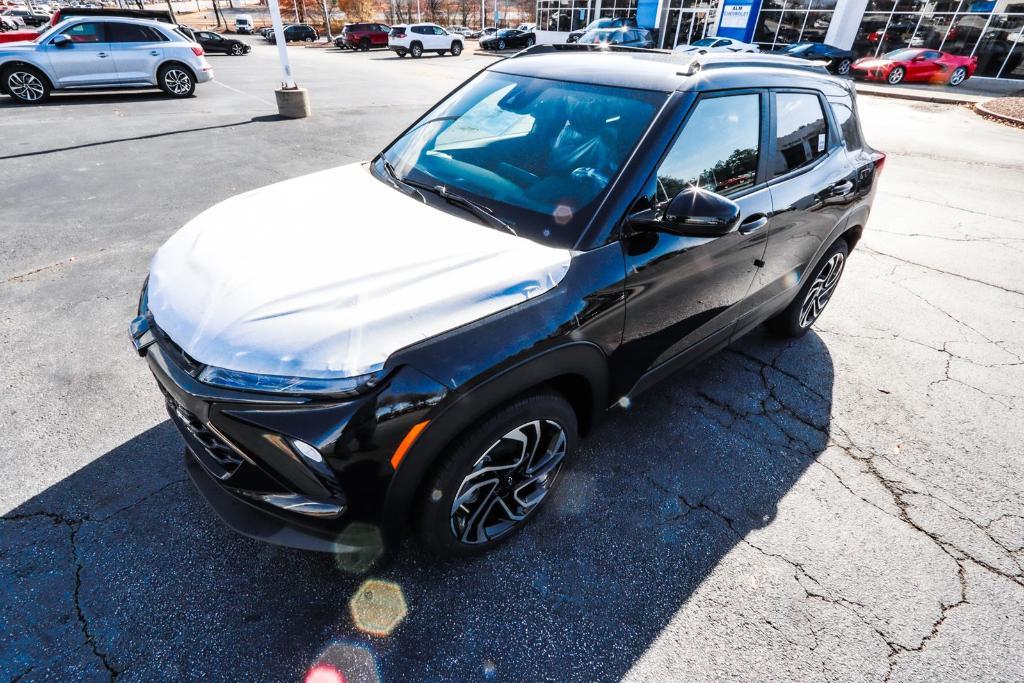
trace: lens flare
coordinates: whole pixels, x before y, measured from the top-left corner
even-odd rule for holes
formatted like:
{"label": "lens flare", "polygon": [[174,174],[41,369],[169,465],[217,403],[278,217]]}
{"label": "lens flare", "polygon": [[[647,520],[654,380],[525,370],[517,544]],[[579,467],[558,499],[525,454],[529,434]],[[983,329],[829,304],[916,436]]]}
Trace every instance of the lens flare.
{"label": "lens flare", "polygon": [[372,650],[365,644],[340,641],[332,643],[325,648],[304,676],[303,683],[380,683],[381,679],[377,660]]}
{"label": "lens flare", "polygon": [[384,548],[381,531],[376,525],[360,522],[353,522],[348,525],[336,539],[335,550],[335,565],[344,572],[355,574],[362,574],[369,570],[383,554]]}
{"label": "lens flare", "polygon": [[317,664],[310,668],[307,672],[304,679],[304,683],[347,683],[346,677],[340,670],[329,664]]}
{"label": "lens flare", "polygon": [[380,637],[389,636],[409,612],[401,587],[394,582],[376,579],[367,579],[349,601],[349,607],[355,626],[361,631]]}

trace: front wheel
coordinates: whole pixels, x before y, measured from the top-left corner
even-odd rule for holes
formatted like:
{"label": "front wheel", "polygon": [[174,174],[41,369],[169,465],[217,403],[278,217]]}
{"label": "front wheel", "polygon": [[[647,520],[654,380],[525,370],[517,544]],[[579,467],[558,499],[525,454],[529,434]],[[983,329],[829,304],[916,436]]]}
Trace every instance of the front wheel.
{"label": "front wheel", "polygon": [[952,72],[949,81],[949,85],[954,86],[954,87],[960,85],[967,77],[967,71],[965,67],[959,67]]}
{"label": "front wheel", "polygon": [[304,39],[304,42],[310,43],[314,42],[314,38],[310,36],[306,36]]}
{"label": "front wheel", "polygon": [[450,53],[454,56],[458,56],[462,53],[463,49],[462,44],[457,42],[454,42],[451,47]]}
{"label": "front wheel", "polygon": [[903,81],[905,74],[905,69],[902,67],[895,67],[889,74],[887,78],[887,83],[894,85],[898,84]]}
{"label": "front wheel", "polygon": [[805,334],[822,313],[832,297],[842,275],[849,252],[845,239],[838,239],[821,259],[812,273],[790,305],[776,316],[767,321],[766,325],[771,331],[781,336],[792,337],[799,337]]}
{"label": "front wheel", "polygon": [[849,59],[843,59],[837,66],[836,70],[837,74],[841,75],[845,75],[849,74],[850,68],[853,62]]}
{"label": "front wheel", "polygon": [[524,525],[540,507],[551,491],[566,459],[574,452],[578,438],[576,414],[566,400],[556,393],[544,392],[523,397],[492,413],[458,439],[437,471],[428,480],[419,502],[418,535],[425,547],[441,556],[467,555],[492,548]]}
{"label": "front wheel", "polygon": [[534,39],[532,38],[527,38],[526,43],[526,47],[528,48],[532,47],[535,43]]}
{"label": "front wheel", "polygon": [[240,56],[244,54],[244,46],[240,44],[236,44],[231,47],[231,54],[235,56]]}
{"label": "front wheel", "polygon": [[506,49],[506,44],[504,40],[499,40],[497,47],[498,50],[502,50]]}
{"label": "front wheel", "polygon": [[196,85],[195,79],[191,72],[186,68],[176,64],[173,64],[162,67],[158,75],[158,79],[159,87],[168,95],[175,98],[181,98],[190,97],[194,92]]}
{"label": "front wheel", "polygon": [[22,103],[33,104],[41,102],[49,96],[50,88],[48,81],[40,71],[28,66],[17,66],[3,71],[2,78],[3,86],[2,90],[7,92],[17,101]]}

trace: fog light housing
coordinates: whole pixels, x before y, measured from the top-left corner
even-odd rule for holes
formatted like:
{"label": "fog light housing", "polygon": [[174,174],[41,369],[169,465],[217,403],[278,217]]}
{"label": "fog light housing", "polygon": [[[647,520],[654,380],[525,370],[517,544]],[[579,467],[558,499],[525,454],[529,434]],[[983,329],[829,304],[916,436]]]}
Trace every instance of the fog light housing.
{"label": "fog light housing", "polygon": [[300,440],[291,440],[291,444],[295,451],[305,459],[317,464],[322,464],[324,460],[322,455],[315,447]]}

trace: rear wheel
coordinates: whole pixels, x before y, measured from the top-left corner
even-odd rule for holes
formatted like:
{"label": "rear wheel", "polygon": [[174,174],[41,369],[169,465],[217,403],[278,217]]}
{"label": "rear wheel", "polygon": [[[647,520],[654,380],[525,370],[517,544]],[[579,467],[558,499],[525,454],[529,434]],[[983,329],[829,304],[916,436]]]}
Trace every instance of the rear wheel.
{"label": "rear wheel", "polygon": [[952,72],[949,80],[949,84],[954,87],[960,85],[967,77],[967,69],[964,67],[959,67]]}
{"label": "rear wheel", "polygon": [[421,43],[412,43],[409,52],[413,58],[420,58],[423,53],[423,49]]}
{"label": "rear wheel", "polygon": [[309,43],[314,42],[314,38],[312,36],[308,36],[308,35],[304,38],[304,42],[305,42]]}
{"label": "rear wheel", "polygon": [[572,408],[559,394],[545,392],[522,397],[486,417],[456,441],[438,470],[428,479],[419,504],[418,526],[419,538],[428,549],[440,555],[465,555],[486,550],[500,543],[522,526],[540,507],[554,486],[565,459],[573,453],[577,440],[577,418]]}
{"label": "rear wheel", "polygon": [[534,39],[532,38],[527,38],[526,41],[526,47],[528,48],[532,47],[535,43]]}
{"label": "rear wheel", "polygon": [[506,49],[506,44],[504,40],[499,40],[497,46],[497,50],[502,50]]}
{"label": "rear wheel", "polygon": [[798,294],[786,309],[766,322],[771,331],[782,336],[799,337],[805,334],[822,313],[833,295],[843,272],[849,251],[845,240],[839,238],[823,256]]}
{"label": "rear wheel", "polygon": [[839,75],[846,75],[849,73],[852,62],[850,59],[842,59],[837,66],[836,71]]}
{"label": "rear wheel", "polygon": [[49,96],[50,88],[48,81],[41,72],[31,66],[16,66],[3,70],[2,75],[3,91],[7,92],[16,100],[23,103],[37,103],[43,101]]}
{"label": "rear wheel", "polygon": [[188,69],[178,64],[170,64],[162,67],[158,74],[158,83],[160,88],[167,94],[172,97],[179,98],[189,97],[193,94],[196,86],[196,82],[194,77]]}
{"label": "rear wheel", "polygon": [[898,84],[903,81],[905,74],[905,68],[897,66],[890,72],[887,78],[887,83],[894,85]]}

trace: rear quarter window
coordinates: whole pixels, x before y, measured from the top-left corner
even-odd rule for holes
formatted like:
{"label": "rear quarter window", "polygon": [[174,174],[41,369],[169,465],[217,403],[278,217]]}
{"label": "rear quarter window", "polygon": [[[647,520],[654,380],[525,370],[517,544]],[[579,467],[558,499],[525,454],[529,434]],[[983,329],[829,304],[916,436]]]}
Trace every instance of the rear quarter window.
{"label": "rear quarter window", "polygon": [[772,176],[780,176],[809,165],[828,153],[828,124],[818,96],[812,93],[782,92],[775,94],[776,110],[775,153],[771,163]]}

